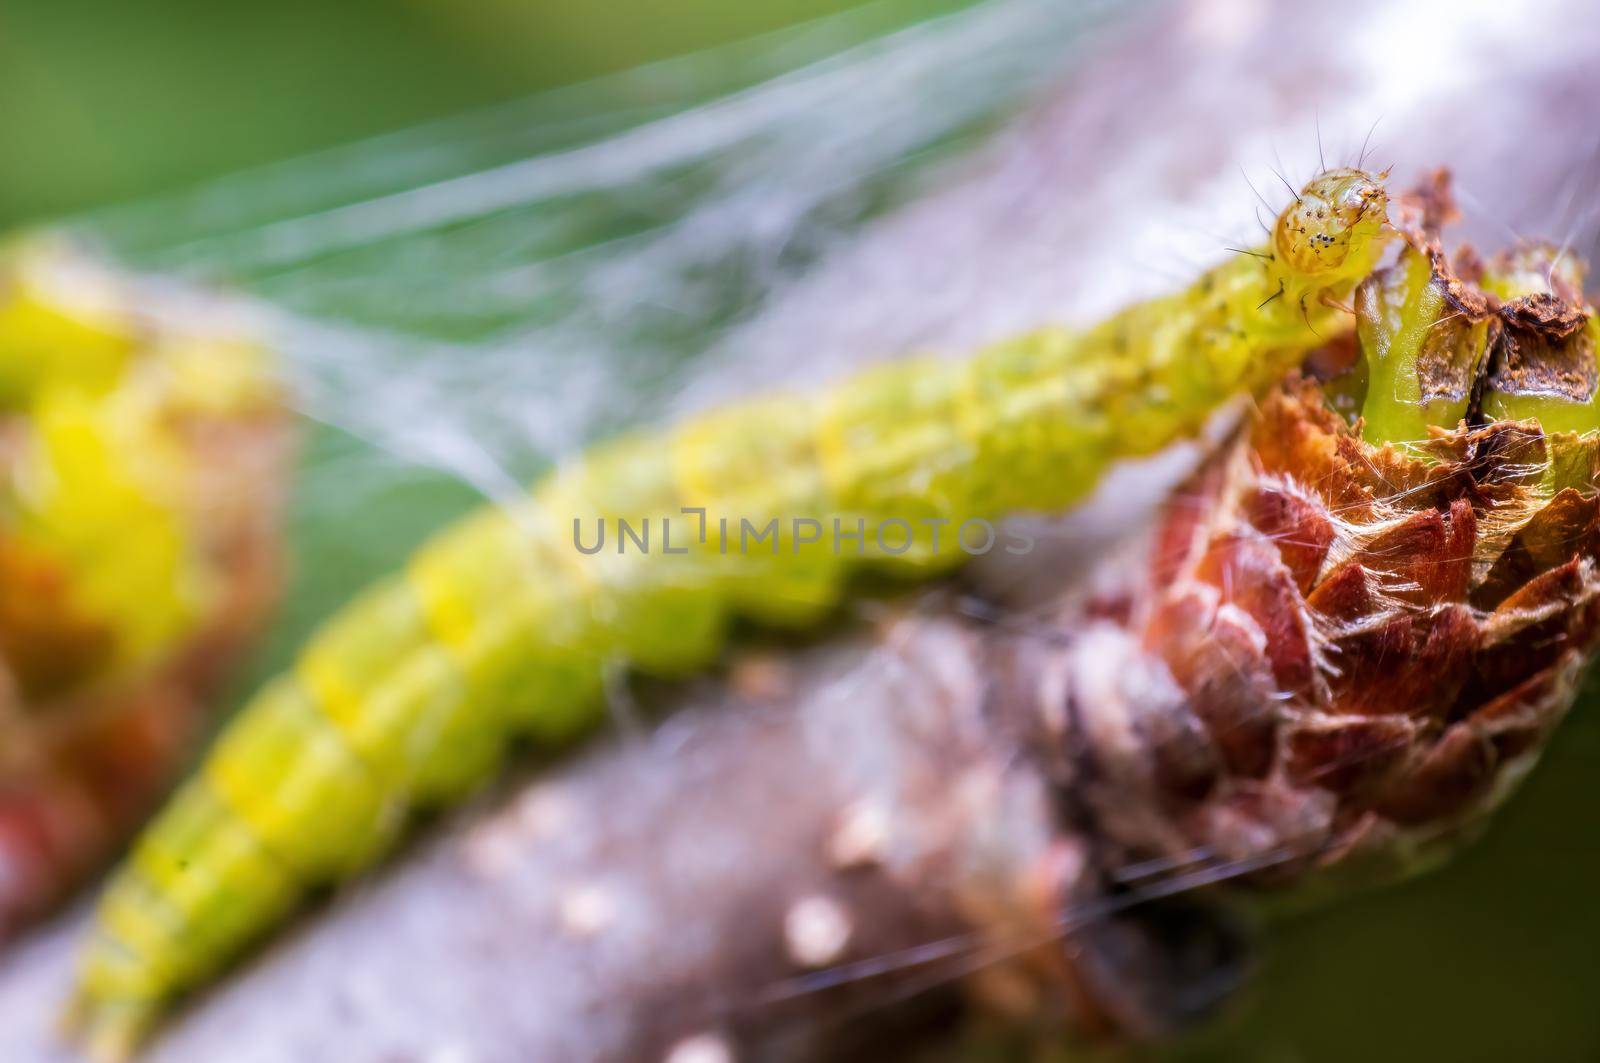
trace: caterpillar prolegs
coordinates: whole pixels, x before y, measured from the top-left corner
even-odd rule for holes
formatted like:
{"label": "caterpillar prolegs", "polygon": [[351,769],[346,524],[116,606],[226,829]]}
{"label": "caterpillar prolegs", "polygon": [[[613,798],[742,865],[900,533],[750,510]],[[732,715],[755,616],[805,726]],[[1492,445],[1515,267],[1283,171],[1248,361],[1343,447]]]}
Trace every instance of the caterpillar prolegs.
{"label": "caterpillar prolegs", "polygon": [[[698,669],[719,651],[731,616],[790,624],[812,621],[839,600],[851,571],[873,564],[918,574],[946,569],[965,555],[954,533],[964,521],[1061,508],[1087,492],[1113,461],[1154,451],[1197,429],[1224,399],[1267,388],[1325,336],[1387,243],[1386,196],[1380,177],[1341,169],[1314,178],[1279,218],[1269,243],[1206,272],[1189,290],[1133,306],[1083,333],[1051,328],[992,346],[966,361],[906,360],[856,376],[812,398],[772,397],[719,409],[665,433],[624,437],[551,476],[521,502],[480,512],[426,544],[403,571],[365,592],[312,638],[290,673],[267,685],[220,738],[208,759],[148,830],[100,901],[69,1021],[100,1056],[126,1055],[177,995],[203,982],[292,908],[309,887],[355,874],[378,854],[414,808],[448,800],[486,777],[510,736],[560,737],[596,717],[609,667],[668,675]],[[686,510],[704,521],[695,535],[654,551],[618,540],[592,553],[580,534],[585,522],[667,520],[683,530]],[[858,542],[745,539],[746,522],[763,531],[774,518],[866,532]],[[904,540],[886,546],[874,532],[889,523]]]}

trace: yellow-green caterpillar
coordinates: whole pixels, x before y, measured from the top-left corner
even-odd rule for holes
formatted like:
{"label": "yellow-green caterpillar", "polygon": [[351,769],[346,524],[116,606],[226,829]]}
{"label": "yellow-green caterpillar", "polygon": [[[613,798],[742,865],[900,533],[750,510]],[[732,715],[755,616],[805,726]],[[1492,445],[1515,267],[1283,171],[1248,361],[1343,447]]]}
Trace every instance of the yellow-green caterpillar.
{"label": "yellow-green caterpillar", "polygon": [[[522,502],[479,512],[424,546],[405,571],[368,590],[315,635],[290,673],[267,685],[221,737],[208,760],[146,833],[103,897],[83,960],[70,1023],[99,1055],[125,1055],[175,996],[198,985],[294,907],[308,887],[350,876],[368,864],[416,807],[445,801],[484,779],[510,736],[559,737],[597,716],[606,668],[619,664],[647,673],[681,673],[703,666],[719,651],[730,616],[797,624],[836,604],[850,570],[873,562],[932,572],[964,556],[956,535],[963,520],[1058,509],[1086,493],[1112,461],[1156,450],[1197,429],[1227,397],[1266,388],[1319,342],[1381,253],[1389,232],[1382,179],[1353,169],[1319,175],[1279,217],[1270,243],[1206,272],[1191,289],[1134,306],[1084,333],[1052,328],[993,346],[966,361],[908,360],[863,373],[813,398],[771,397],[724,408],[662,434],[625,437],[549,477]],[[749,540],[744,524],[763,529],[772,518],[809,520],[830,532],[816,542]],[[657,524],[652,550],[627,538],[590,553],[597,521]],[[662,545],[659,521],[669,517],[680,540]],[[847,535],[865,527],[864,542],[834,538],[834,520]],[[900,541],[880,542],[875,531],[890,524]],[[704,510],[704,535],[684,510]]]}

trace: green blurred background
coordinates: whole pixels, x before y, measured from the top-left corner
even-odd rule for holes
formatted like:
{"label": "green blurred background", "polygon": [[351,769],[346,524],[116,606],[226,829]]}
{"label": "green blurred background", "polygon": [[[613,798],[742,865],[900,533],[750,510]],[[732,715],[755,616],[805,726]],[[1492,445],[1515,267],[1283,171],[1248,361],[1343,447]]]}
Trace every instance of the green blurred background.
{"label": "green blurred background", "polygon": [[[614,0],[601,6],[576,0],[351,0],[224,4],[179,0],[135,4],[73,0],[2,0],[0,15],[0,226],[41,220],[189,184],[207,176],[282,158],[721,42],[855,5],[851,0]],[[1310,1060],[1600,1059],[1600,964],[1595,961],[1600,928],[1600,851],[1593,845],[1600,729],[1580,710],[1543,767],[1483,843],[1440,873],[1291,922],[1274,933],[1250,1007],[1181,1055],[1191,1059]],[[330,564],[354,581],[466,498],[441,499],[435,487],[392,498],[393,520],[373,519],[395,542]],[[342,586],[321,586],[329,599],[343,595]]]}
{"label": "green blurred background", "polygon": [[616,0],[602,5],[576,0],[289,0],[232,4],[187,0],[122,3],[88,0],[3,0],[0,8],[0,226],[181,186],[206,176],[274,160],[728,41],[855,6],[860,0]]}

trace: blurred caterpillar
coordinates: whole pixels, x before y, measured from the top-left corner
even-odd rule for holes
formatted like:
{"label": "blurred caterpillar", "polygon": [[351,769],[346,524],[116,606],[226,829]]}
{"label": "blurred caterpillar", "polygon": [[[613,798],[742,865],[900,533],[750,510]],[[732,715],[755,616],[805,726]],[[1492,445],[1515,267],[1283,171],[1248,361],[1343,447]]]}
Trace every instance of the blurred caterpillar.
{"label": "blurred caterpillar", "polygon": [[[177,995],[197,986],[290,910],[309,887],[350,876],[374,860],[414,808],[449,800],[485,778],[511,735],[558,738],[595,717],[608,667],[676,675],[702,667],[719,651],[730,616],[803,624],[836,605],[850,569],[880,563],[922,574],[950,566],[964,555],[953,530],[969,519],[1057,509],[1086,493],[1112,461],[1157,450],[1198,428],[1227,397],[1264,390],[1315,345],[1382,253],[1389,234],[1382,176],[1340,169],[1315,177],[1278,219],[1269,244],[1208,271],[1189,290],[1134,306],[1080,334],[1052,328],[996,345],[961,363],[914,359],[866,372],[811,400],[772,396],[712,412],[663,435],[628,436],[548,478],[525,501],[479,512],[423,547],[404,572],[370,589],[314,635],[291,672],[266,686],[221,737],[206,763],[150,828],[102,898],[82,962],[68,1024],[91,1051],[106,1058],[128,1054]],[[799,517],[844,530],[850,547],[797,535],[782,549],[768,522]],[[702,510],[698,536],[648,548],[649,524]],[[609,549],[587,544],[579,530],[610,519],[619,536]]]}

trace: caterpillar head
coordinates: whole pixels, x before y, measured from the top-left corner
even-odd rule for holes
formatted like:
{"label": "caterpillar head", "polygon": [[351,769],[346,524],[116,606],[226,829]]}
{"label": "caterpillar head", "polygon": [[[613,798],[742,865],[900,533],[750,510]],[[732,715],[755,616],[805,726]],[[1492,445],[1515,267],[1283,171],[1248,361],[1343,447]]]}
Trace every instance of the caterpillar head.
{"label": "caterpillar head", "polygon": [[1278,260],[1294,272],[1321,285],[1344,280],[1355,280],[1369,272],[1382,250],[1387,226],[1388,197],[1382,182],[1387,173],[1375,175],[1356,169],[1327,170],[1310,181],[1278,218],[1273,235],[1274,250]]}

